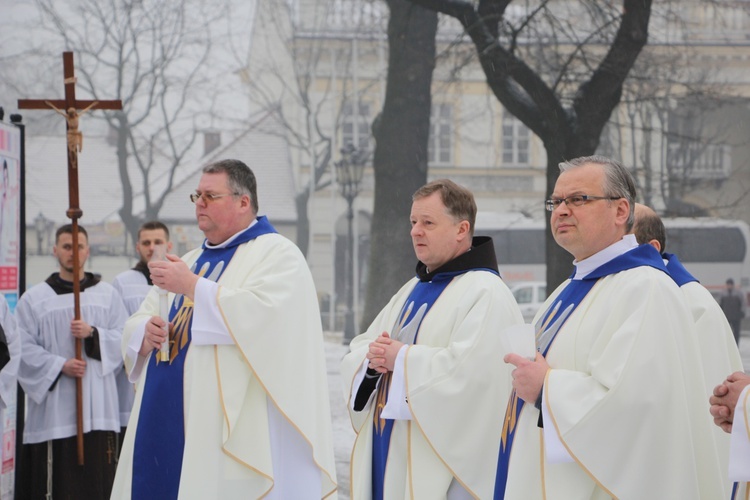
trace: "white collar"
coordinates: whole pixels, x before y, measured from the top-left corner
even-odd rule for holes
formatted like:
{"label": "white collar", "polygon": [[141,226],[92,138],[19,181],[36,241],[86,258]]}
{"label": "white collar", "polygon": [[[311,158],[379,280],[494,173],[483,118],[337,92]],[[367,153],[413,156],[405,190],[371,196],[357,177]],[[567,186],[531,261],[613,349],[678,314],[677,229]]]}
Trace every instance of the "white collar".
{"label": "white collar", "polygon": [[205,243],[206,248],[211,249],[217,249],[224,248],[227,246],[242,233],[248,229],[252,227],[258,222],[257,218],[252,221],[248,227],[236,233],[232,236],[223,242],[215,245],[211,245],[207,240]]}
{"label": "white collar", "polygon": [[589,257],[579,262],[574,260],[573,263],[576,269],[572,280],[580,280],[584,278],[593,271],[602,265],[623,254],[639,246],[636,239],[635,235],[631,234],[627,234],[620,240]]}

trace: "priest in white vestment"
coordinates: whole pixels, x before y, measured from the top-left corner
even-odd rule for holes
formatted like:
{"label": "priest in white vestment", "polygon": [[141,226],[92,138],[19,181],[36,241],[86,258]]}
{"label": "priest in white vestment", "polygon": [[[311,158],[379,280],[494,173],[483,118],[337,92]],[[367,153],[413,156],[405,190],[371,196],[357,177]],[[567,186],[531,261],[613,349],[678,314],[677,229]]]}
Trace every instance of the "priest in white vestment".
{"label": "priest in white vestment", "polygon": [[561,163],[561,173],[546,207],[552,212],[551,225],[555,241],[575,257],[573,276],[554,291],[536,317],[538,356],[533,362],[510,353],[505,360],[516,366],[512,375],[518,402],[517,422],[504,439],[494,498],[514,500],[554,499],[694,499],[723,498],[724,490],[714,437],[704,416],[706,391],[692,316],[680,291],[668,274],[660,255],[649,245],[639,245],[631,234],[635,189],[631,174],[617,162],[596,155]]}
{"label": "priest in white vestment", "polygon": [[444,178],[425,185],[414,194],[411,215],[411,236],[418,261],[417,277],[407,282],[381,311],[366,332],[354,338],[340,368],[352,423],[357,434],[351,461],[351,499],[432,499],[487,498],[491,497],[504,409],[510,390],[509,368],[501,360],[508,351],[502,343],[501,330],[524,322],[514,298],[499,276],[495,252],[490,237],[472,237],[476,208],[471,192]]}
{"label": "priest in white vestment", "polygon": [[136,314],[125,325],[122,348],[131,380],[139,383],[113,490],[113,499],[315,499],[335,497],[336,485],[323,339],[316,293],[309,269],[297,246],[276,232],[265,217],[256,217],[258,209],[257,188],[253,172],[239,160],[224,160],[205,166],[196,192],[192,194],[198,225],[207,238],[202,247],[179,258],[170,254],[167,261],[149,263],[153,284],[168,292],[169,336],[166,360],[159,349],[168,340],[160,313],[160,295],[152,290]]}
{"label": "priest in white vestment", "polygon": [[[743,370],[742,360],[731,327],[718,303],[707,289],[683,267],[677,256],[666,252],[668,242],[666,229],[661,219],[650,207],[637,203],[635,209],[635,222],[633,233],[640,244],[650,244],[661,254],[670,275],[678,285],[692,314],[698,341],[706,389],[709,390],[724,380],[726,374]],[[722,498],[728,498],[731,494],[733,483],[726,472],[728,468],[730,441],[729,436],[718,427],[712,425],[717,448],[717,452],[725,485],[725,493]],[[710,413],[706,413],[706,418],[711,419]]]}

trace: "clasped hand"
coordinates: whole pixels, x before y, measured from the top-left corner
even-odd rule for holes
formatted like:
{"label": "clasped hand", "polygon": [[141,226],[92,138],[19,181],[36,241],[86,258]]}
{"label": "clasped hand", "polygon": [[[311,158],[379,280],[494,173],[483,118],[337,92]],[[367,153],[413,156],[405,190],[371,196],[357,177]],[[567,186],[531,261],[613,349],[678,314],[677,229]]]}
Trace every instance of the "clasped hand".
{"label": "clasped hand", "polygon": [[742,372],[736,372],[729,375],[723,383],[715,387],[712,396],[708,399],[711,406],[709,411],[714,419],[714,423],[727,433],[731,433],[735,410],[741,392],[750,382],[750,377]]}
{"label": "clasped hand", "polygon": [[369,344],[369,348],[366,357],[369,361],[368,367],[375,370],[380,373],[386,373],[389,371],[393,371],[396,358],[400,349],[405,344],[397,340],[391,338],[387,332],[383,332],[382,334]]}

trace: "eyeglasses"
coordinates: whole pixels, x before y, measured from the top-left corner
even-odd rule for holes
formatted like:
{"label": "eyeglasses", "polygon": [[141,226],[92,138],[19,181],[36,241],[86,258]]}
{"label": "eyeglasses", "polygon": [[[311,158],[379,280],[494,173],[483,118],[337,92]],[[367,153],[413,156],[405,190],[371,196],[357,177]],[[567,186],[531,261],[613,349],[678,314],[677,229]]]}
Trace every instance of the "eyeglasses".
{"label": "eyeglasses", "polygon": [[579,207],[591,201],[602,200],[617,200],[623,197],[589,196],[591,195],[574,195],[560,199],[556,198],[545,200],[545,206],[546,210],[551,212],[553,211],[564,202],[568,206],[572,206]]}
{"label": "eyeglasses", "polygon": [[216,200],[223,197],[235,195],[239,195],[241,193],[227,193],[223,194],[203,193],[200,194],[196,193],[192,193],[189,195],[191,202],[196,203],[199,199],[203,199],[204,204],[207,204]]}

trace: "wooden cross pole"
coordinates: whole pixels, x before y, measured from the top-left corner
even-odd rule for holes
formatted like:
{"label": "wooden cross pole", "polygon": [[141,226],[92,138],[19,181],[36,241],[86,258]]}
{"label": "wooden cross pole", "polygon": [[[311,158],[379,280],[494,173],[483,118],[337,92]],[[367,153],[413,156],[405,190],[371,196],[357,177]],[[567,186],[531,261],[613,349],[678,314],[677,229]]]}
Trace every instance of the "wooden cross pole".
{"label": "wooden cross pole", "polygon": [[[63,52],[63,59],[65,100],[22,99],[18,101],[18,109],[51,109],[66,117],[67,155],[69,195],[69,208],[66,213],[72,222],[74,318],[80,321],[80,284],[79,279],[81,268],[79,259],[78,236],[78,219],[83,215],[79,205],[78,172],[78,154],[82,149],[83,136],[78,128],[80,116],[92,109],[122,110],[122,104],[120,100],[103,101],[77,100],[75,96],[75,82],[73,52]],[[84,465],[82,398],[82,380],[79,376],[76,380],[77,427],[78,461],[79,465]],[[81,339],[75,338],[75,345],[76,359],[82,360],[82,350]]]}

